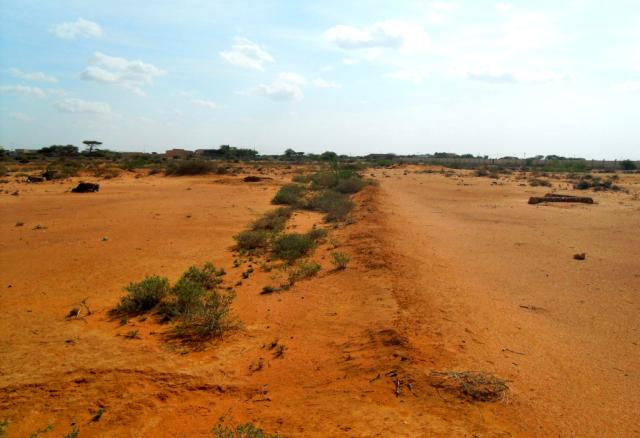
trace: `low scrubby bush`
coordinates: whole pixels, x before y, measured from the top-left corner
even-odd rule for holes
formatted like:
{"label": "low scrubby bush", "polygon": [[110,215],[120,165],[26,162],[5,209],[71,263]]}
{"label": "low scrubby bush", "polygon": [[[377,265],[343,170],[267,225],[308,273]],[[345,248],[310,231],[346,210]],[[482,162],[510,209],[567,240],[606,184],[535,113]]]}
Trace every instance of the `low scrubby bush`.
{"label": "low scrubby bush", "polygon": [[154,276],[150,276],[139,282],[130,284],[123,289],[129,294],[123,297],[115,309],[117,313],[126,314],[131,314],[142,313],[150,310],[157,306],[165,296],[169,293],[170,289],[169,281],[164,277]]}
{"label": "low scrubby bush", "polygon": [[292,177],[292,181],[296,183],[300,183],[305,184],[309,182],[310,181],[310,177],[308,175],[304,174],[297,174]]}
{"label": "low scrubby bush", "polygon": [[314,247],[315,243],[308,235],[296,233],[290,233],[281,235],[275,239],[272,246],[272,250],[275,257],[290,262],[292,262],[304,256]]}
{"label": "low scrubby bush", "polygon": [[543,179],[535,178],[533,178],[529,180],[529,185],[533,187],[541,186],[546,187],[551,187],[552,185],[550,181]]}
{"label": "low scrubby bush", "polygon": [[351,194],[356,193],[366,186],[366,182],[362,178],[358,176],[351,176],[351,177],[339,180],[335,187],[335,190],[341,193],[346,194]]}
{"label": "low scrubby bush", "polygon": [[302,280],[315,276],[321,269],[321,265],[316,262],[310,261],[301,261],[298,266],[291,270],[289,274],[288,280],[290,285],[292,285],[296,282]]}
{"label": "low scrubby bush", "polygon": [[175,176],[200,175],[212,173],[216,172],[217,168],[212,162],[201,160],[185,160],[183,161],[171,162],[167,167],[166,172],[165,170],[166,175]]}
{"label": "low scrubby bush", "polygon": [[320,228],[315,228],[306,233],[306,234],[309,238],[315,242],[322,238],[326,237],[327,233],[328,233],[326,229]]}
{"label": "low scrubby bush", "polygon": [[353,203],[347,195],[331,190],[324,190],[310,200],[309,207],[313,210],[319,211],[327,213],[325,219],[328,221],[338,221],[346,219],[346,218],[353,207]]}
{"label": "low scrubby bush", "polygon": [[241,232],[234,236],[235,241],[236,240],[238,248],[244,250],[254,250],[266,248],[268,246],[270,238],[269,232],[260,228],[259,230],[246,230]]}
{"label": "low scrubby bush", "polygon": [[346,269],[347,266],[350,260],[349,256],[342,252],[337,251],[333,251],[331,254],[332,258],[332,262],[334,265],[336,270],[341,270]]}
{"label": "low scrubby bush", "polygon": [[162,277],[148,277],[138,283],[133,283],[125,288],[128,293],[114,309],[114,314],[127,315],[155,310],[167,321],[177,322],[173,329],[174,334],[187,340],[204,340],[220,336],[227,330],[235,326],[236,322],[230,317],[230,307],[235,295],[231,292],[224,294],[217,290],[217,286],[222,282],[221,278],[224,274],[224,270],[217,270],[211,263],[207,263],[201,267],[192,266],[187,269],[174,286],[170,287],[168,280]]}
{"label": "low scrubby bush", "polygon": [[281,438],[281,436],[277,434],[270,434],[257,427],[250,423],[247,423],[243,425],[239,425],[234,428],[221,424],[216,426],[212,431],[215,438]]}
{"label": "low scrubby bush", "polygon": [[214,290],[199,296],[199,300],[192,303],[188,310],[177,315],[177,323],[174,328],[174,332],[177,336],[194,341],[202,341],[222,336],[226,331],[236,327],[237,324],[230,315],[231,305],[235,297],[234,293],[230,292],[226,294],[222,294]]}
{"label": "low scrubby bush", "polygon": [[289,207],[281,207],[267,213],[252,223],[251,229],[255,231],[262,230],[274,232],[278,232],[283,229],[287,221],[293,213],[293,209]]}
{"label": "low scrubby bush", "polygon": [[591,175],[586,175],[574,184],[574,189],[580,190],[584,190],[592,188],[595,191],[604,191],[608,190],[617,191],[621,190],[621,187],[614,184],[614,179],[610,178],[603,180],[599,177],[595,177]]}
{"label": "low scrubby bush", "polygon": [[300,206],[303,204],[303,200],[304,194],[306,190],[304,186],[297,184],[287,184],[281,187],[274,197],[271,203],[282,205]]}

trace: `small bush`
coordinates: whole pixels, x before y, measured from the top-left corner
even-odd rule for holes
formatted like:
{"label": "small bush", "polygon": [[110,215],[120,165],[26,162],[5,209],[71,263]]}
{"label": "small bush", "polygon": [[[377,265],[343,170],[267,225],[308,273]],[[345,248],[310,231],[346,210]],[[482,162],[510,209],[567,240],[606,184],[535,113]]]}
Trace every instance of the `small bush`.
{"label": "small bush", "polygon": [[341,270],[346,269],[347,266],[350,260],[349,256],[342,252],[337,251],[333,251],[331,254],[332,258],[332,262],[335,266],[337,270]]}
{"label": "small bush", "polygon": [[310,201],[309,206],[312,210],[321,211],[327,213],[325,219],[328,221],[338,221],[346,219],[353,207],[353,203],[347,195],[331,190],[324,190]]}
{"label": "small bush", "polygon": [[173,287],[170,296],[160,305],[160,314],[169,319],[179,317],[190,314],[200,307],[202,298],[206,295],[207,289],[197,282],[191,281],[183,276]]}
{"label": "small bush", "polygon": [[320,228],[315,228],[306,233],[306,234],[309,238],[315,242],[327,236],[328,233],[326,229]]}
{"label": "small bush", "polygon": [[175,176],[198,175],[213,173],[217,170],[212,162],[201,160],[184,160],[186,161],[171,162],[165,171],[166,175]]}
{"label": "small bush", "polygon": [[278,237],[273,243],[272,249],[274,254],[277,258],[291,262],[304,256],[314,247],[314,241],[309,236],[297,233],[291,233],[289,234],[284,234]]}
{"label": "small bush", "polygon": [[252,250],[261,249],[267,247],[269,243],[269,233],[265,230],[246,230],[241,232],[234,236],[235,241],[236,240],[238,248],[246,250]]}
{"label": "small bush", "polygon": [[621,168],[624,170],[635,170],[638,168],[637,167],[636,163],[632,161],[627,159],[620,162]]}
{"label": "small bush", "polygon": [[298,184],[286,184],[280,188],[280,189],[273,198],[272,203],[282,205],[301,206],[303,203],[303,197],[306,190],[305,187]]}
{"label": "small bush", "polygon": [[595,177],[591,175],[586,175],[580,180],[574,184],[574,189],[580,190],[584,190],[592,188],[596,191],[604,191],[609,190],[618,191],[622,189],[614,184],[614,180],[611,178],[603,180],[599,177]]}
{"label": "small bush", "polygon": [[196,266],[192,266],[187,269],[178,282],[191,282],[196,284],[207,290],[212,289],[221,283],[222,281],[220,277],[224,275],[224,269],[217,270],[211,262],[206,262],[201,269]]}
{"label": "small bush", "polygon": [[311,261],[301,261],[299,265],[294,269],[290,273],[288,278],[290,286],[296,282],[302,280],[315,276],[321,269],[321,265],[315,262]]}
{"label": "small bush", "polygon": [[214,338],[220,337],[227,331],[236,327],[238,323],[230,317],[231,305],[235,297],[233,291],[223,295],[217,291],[210,291],[186,312],[179,315],[177,324],[174,328],[175,335],[193,341],[202,341]]}
{"label": "small bush", "polygon": [[0,165],[0,177],[8,175],[8,169],[4,166]]}
{"label": "small bush", "polygon": [[300,183],[304,184],[309,182],[310,181],[310,177],[308,175],[302,174],[297,174],[292,177],[292,181],[296,183]]}
{"label": "small bush", "polygon": [[293,213],[293,209],[289,207],[282,207],[267,213],[263,216],[252,223],[251,228],[253,231],[264,230],[274,232],[278,232],[283,229],[287,221]]}
{"label": "small bush", "polygon": [[552,185],[550,181],[543,179],[535,178],[533,178],[529,180],[529,185],[533,187],[541,186],[546,187],[551,187]]}
{"label": "small bush", "polygon": [[170,292],[170,287],[167,278],[156,276],[150,276],[137,283],[131,283],[123,289],[129,294],[124,296],[116,307],[116,313],[129,314],[141,313],[152,309],[161,302],[161,300]]}
{"label": "small bush", "polygon": [[281,438],[281,436],[277,434],[269,434],[250,423],[247,423],[243,425],[239,425],[234,428],[232,428],[223,424],[217,425],[212,431],[212,432],[216,438]]}
{"label": "small bush", "polygon": [[311,186],[312,190],[320,190],[334,188],[338,184],[339,180],[339,175],[334,172],[318,172],[310,176],[311,182]]}
{"label": "small bush", "polygon": [[357,176],[353,176],[345,179],[340,179],[335,187],[335,190],[341,193],[347,194],[351,194],[359,192],[365,185],[366,187],[366,182],[361,178]]}

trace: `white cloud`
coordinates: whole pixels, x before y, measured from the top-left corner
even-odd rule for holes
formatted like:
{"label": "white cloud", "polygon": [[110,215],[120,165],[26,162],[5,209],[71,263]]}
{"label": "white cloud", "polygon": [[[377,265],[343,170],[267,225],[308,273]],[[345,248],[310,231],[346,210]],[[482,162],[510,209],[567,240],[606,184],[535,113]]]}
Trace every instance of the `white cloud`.
{"label": "white cloud", "polygon": [[165,74],[166,72],[159,68],[151,64],[145,63],[139,60],[128,60],[124,58],[111,56],[99,52],[95,52],[89,63],[90,65],[81,73],[80,77],[84,80],[116,85],[120,86],[138,95],[144,96],[145,94],[141,87],[153,83],[154,78]]}
{"label": "white cloud", "polygon": [[617,91],[624,92],[640,92],[640,81],[628,81],[630,82],[625,82],[614,85],[614,89]]}
{"label": "white cloud", "polygon": [[427,76],[427,72],[423,70],[419,69],[406,69],[404,70],[399,70],[391,72],[384,74],[384,77],[392,79],[407,81],[416,84],[421,84]]}
{"label": "white cloud", "polygon": [[231,50],[219,52],[221,58],[230,64],[241,67],[258,70],[263,70],[266,63],[273,63],[275,58],[257,44],[245,38],[236,38]]}
{"label": "white cloud", "polygon": [[321,68],[320,70],[323,72],[333,71],[331,70],[333,70],[333,66],[329,65],[327,65],[322,67]]}
{"label": "white cloud", "polygon": [[398,49],[408,52],[417,52],[427,50],[430,46],[429,38],[422,27],[411,23],[399,20],[387,20],[373,24],[372,26],[359,28],[354,26],[340,25],[335,26],[325,31],[325,39],[341,48],[346,50],[355,49],[386,48]]}
{"label": "white cloud", "polygon": [[354,58],[344,58],[342,62],[346,65],[355,65],[359,63],[359,60]]}
{"label": "white cloud", "polygon": [[300,101],[305,97],[298,85],[282,82],[275,82],[272,84],[262,84],[249,90],[245,94],[257,96],[265,97],[275,101]]}
{"label": "white cloud", "polygon": [[307,83],[307,79],[303,76],[295,73],[289,73],[283,72],[285,73],[280,73],[278,77],[280,81],[286,82],[298,85],[304,85]]}
{"label": "white cloud", "polygon": [[101,26],[94,22],[82,18],[78,18],[75,22],[66,22],[58,24],[52,27],[50,31],[56,36],[63,39],[74,39],[78,37],[84,38],[97,37],[102,36],[103,32]]}
{"label": "white cloud", "polygon": [[33,119],[31,117],[24,113],[20,112],[12,112],[8,114],[11,118],[24,122],[31,122]]}
{"label": "white cloud", "polygon": [[542,49],[556,44],[561,38],[561,36],[554,26],[553,20],[545,14],[539,12],[519,11],[513,11],[509,10],[507,19],[502,27],[503,36],[499,44],[503,48],[519,52],[521,51]]}
{"label": "white cloud", "polygon": [[448,21],[448,16],[452,13],[458,9],[458,5],[451,2],[434,1],[425,5],[426,7],[426,14],[425,19],[431,24],[439,25],[444,23]]}
{"label": "white cloud", "polygon": [[40,97],[46,97],[46,91],[38,87],[34,87],[21,85],[2,85],[0,88],[0,93],[13,93],[31,96]]}
{"label": "white cloud", "polygon": [[317,78],[312,81],[312,85],[318,88],[329,89],[334,89],[341,88],[341,85],[337,83],[325,80],[321,78]]}
{"label": "white cloud", "polygon": [[496,4],[496,9],[500,12],[505,13],[510,11],[513,9],[513,5],[509,3],[503,2]]}
{"label": "white cloud", "polygon": [[571,82],[575,80],[574,75],[568,72],[557,72],[545,70],[521,70],[515,69],[511,70],[493,69],[477,69],[464,72],[464,76],[468,79],[485,82],[504,84],[529,84],[551,82]]}
{"label": "white cloud", "polygon": [[87,101],[76,98],[68,98],[55,103],[55,106],[60,112],[71,113],[106,114],[111,114],[111,108],[109,104],[105,102]]}
{"label": "white cloud", "polygon": [[209,100],[199,99],[193,99],[192,98],[191,103],[197,106],[199,106],[210,109],[217,109],[218,105],[214,102]]}
{"label": "white cloud", "polygon": [[40,72],[24,72],[19,69],[15,68],[11,68],[9,71],[14,77],[29,81],[43,82],[48,83],[56,83],[59,81],[56,77]]}

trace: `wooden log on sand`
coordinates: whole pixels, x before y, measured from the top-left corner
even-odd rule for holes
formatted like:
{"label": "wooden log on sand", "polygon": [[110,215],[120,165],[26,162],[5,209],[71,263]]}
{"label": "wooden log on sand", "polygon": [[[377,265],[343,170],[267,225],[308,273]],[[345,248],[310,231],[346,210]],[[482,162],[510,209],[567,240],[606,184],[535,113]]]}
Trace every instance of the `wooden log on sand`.
{"label": "wooden log on sand", "polygon": [[558,194],[552,193],[548,193],[543,197],[530,197],[528,203],[531,204],[536,204],[546,202],[573,202],[591,204],[595,203],[591,197],[582,197],[570,195]]}

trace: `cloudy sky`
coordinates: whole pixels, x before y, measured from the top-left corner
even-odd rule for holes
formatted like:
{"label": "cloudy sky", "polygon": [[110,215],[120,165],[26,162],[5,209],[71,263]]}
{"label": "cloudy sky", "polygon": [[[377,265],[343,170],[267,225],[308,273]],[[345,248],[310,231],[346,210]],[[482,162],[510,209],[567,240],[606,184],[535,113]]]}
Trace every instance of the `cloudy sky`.
{"label": "cloudy sky", "polygon": [[488,0],[412,1],[195,1],[66,1],[0,0],[0,143],[5,147],[39,147],[55,144],[80,144],[83,139],[97,139],[113,150],[162,151],[170,147],[194,148],[224,144],[256,148],[263,153],[279,153],[288,147],[307,152],[330,150],[352,154],[379,152],[422,153],[444,151],[495,156],[550,154],[596,158],[640,158],[640,2],[636,0],[555,0],[496,2]]}

